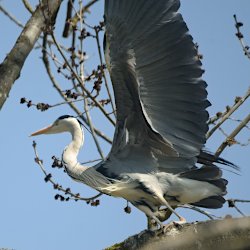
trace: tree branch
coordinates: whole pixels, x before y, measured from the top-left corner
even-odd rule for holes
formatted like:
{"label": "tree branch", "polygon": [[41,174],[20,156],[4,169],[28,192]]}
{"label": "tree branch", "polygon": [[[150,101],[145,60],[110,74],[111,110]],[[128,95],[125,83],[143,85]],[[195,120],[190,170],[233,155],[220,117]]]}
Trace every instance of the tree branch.
{"label": "tree branch", "polygon": [[[97,2],[100,0],[92,0],[90,1],[78,11],[75,14],[71,19],[70,17],[70,24],[69,26],[73,26],[73,27],[77,25],[77,21],[78,22],[80,18],[79,18],[81,15],[82,17],[85,12],[89,11],[89,8]],[[64,34],[64,37],[68,37],[70,32],[69,31],[70,27],[66,27],[66,31]],[[66,22],[65,27],[67,24],[67,22]],[[67,20],[68,22],[69,20]]]}
{"label": "tree branch", "polygon": [[[44,174],[45,176],[45,182],[48,182],[52,184],[54,188],[55,189],[64,193],[67,195],[68,195],[75,200],[81,200],[89,202],[94,200],[102,195],[102,193],[98,193],[98,194],[92,197],[87,198],[83,197],[81,197],[79,193],[77,194],[73,193],[69,188],[64,188],[53,180],[51,174],[47,172],[43,164],[43,161],[39,158],[36,146],[37,146],[36,142],[34,140],[32,145],[34,150],[35,156],[35,161],[38,165]],[[62,197],[61,195],[60,197]]]}
{"label": "tree branch", "polygon": [[7,11],[4,7],[0,5],[0,11],[1,11],[12,21],[19,27],[22,28],[24,28],[24,25],[19,21],[14,17],[16,16],[14,16]]}
{"label": "tree branch", "polygon": [[236,36],[237,36],[239,40],[245,56],[249,59],[250,59],[250,57],[249,46],[247,45],[245,45],[244,39],[243,41],[244,36],[240,30],[240,27],[244,26],[243,25],[243,23],[242,22],[238,22],[236,15],[235,14],[233,15],[235,22],[235,26],[237,31]]}
{"label": "tree branch", "polygon": [[[49,60],[47,54],[46,47],[47,49],[47,37],[48,36],[44,35],[43,46],[43,57],[42,57],[46,70],[51,81],[54,87],[58,92],[63,99],[67,102],[69,102],[69,103],[68,104],[74,111],[82,120],[85,124],[89,125],[87,120],[82,114],[78,108],[73,104],[75,103],[70,102],[69,101],[69,100],[63,93],[61,89],[53,75],[51,71]],[[95,133],[103,139],[110,144],[112,144],[112,140],[108,137],[101,131],[95,128],[94,129]]]}
{"label": "tree branch", "polygon": [[60,47],[59,44],[58,44],[53,32],[52,32],[51,36],[58,50],[65,62],[65,63],[71,71],[71,72],[74,76],[80,85],[83,90],[86,94],[95,104],[104,115],[111,123],[111,124],[115,126],[115,121],[110,117],[109,116],[106,111],[98,101],[95,97],[92,96],[90,91],[84,86],[82,81],[81,79],[76,73],[68,61]]}
{"label": "tree branch", "polygon": [[223,151],[227,146],[232,146],[230,145],[235,144],[235,139],[234,139],[239,132],[247,125],[250,120],[250,115],[249,113],[235,129],[226,139],[219,147],[214,155],[218,157]]}
{"label": "tree branch", "polygon": [[[104,80],[106,89],[111,103],[112,110],[115,116],[116,116],[116,111],[114,110],[116,110],[114,102],[112,97],[111,92],[109,88],[106,75],[104,70],[102,66],[101,68],[101,70]],[[100,63],[102,65],[104,65],[101,51],[100,41],[99,36],[99,32],[97,27],[94,27],[95,32],[96,36],[96,39],[98,51]]]}
{"label": "tree branch", "polygon": [[33,9],[31,5],[28,0],[22,0],[23,3],[26,9],[32,14],[34,10]]}
{"label": "tree branch", "polygon": [[180,250],[190,250],[207,249],[205,250],[214,249],[225,249],[229,250],[242,249],[249,249],[250,245],[250,217],[244,217],[244,218],[217,220],[212,220],[203,222],[187,223],[180,227],[178,227],[173,224],[169,226],[165,232],[161,230],[155,231],[154,232],[146,230],[136,235],[130,237],[122,242],[105,249],[106,250],[128,250],[126,249],[134,250],[138,249],[145,250],[151,250],[155,249],[159,250],[163,249]]}
{"label": "tree branch", "polygon": [[208,132],[206,136],[208,140],[216,130],[232,115],[249,97],[250,95],[250,88],[249,88],[246,93],[242,98],[237,98],[237,100],[234,105],[230,108],[229,109],[228,111],[223,113],[223,116],[220,117],[220,121],[209,131]]}
{"label": "tree branch", "polygon": [[18,79],[20,75],[22,68],[27,57],[33,48],[41,33],[48,23],[48,19],[51,25],[53,25],[62,0],[50,0],[52,1],[43,0],[41,4],[37,8],[34,12],[32,16],[25,26],[14,46],[10,52],[6,57],[3,62],[0,66],[0,73],[1,77],[0,84],[0,110],[5,102],[16,79]]}

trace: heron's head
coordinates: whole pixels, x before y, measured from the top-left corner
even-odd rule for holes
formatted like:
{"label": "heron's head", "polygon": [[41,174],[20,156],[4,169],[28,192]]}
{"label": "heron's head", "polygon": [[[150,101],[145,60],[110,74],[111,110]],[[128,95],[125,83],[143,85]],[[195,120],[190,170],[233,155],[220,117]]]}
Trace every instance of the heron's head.
{"label": "heron's head", "polygon": [[43,134],[54,134],[66,132],[73,132],[74,128],[77,127],[81,127],[81,122],[76,118],[72,116],[68,115],[63,115],[65,116],[61,116],[55,120],[52,124],[31,134],[30,136],[35,136]]}

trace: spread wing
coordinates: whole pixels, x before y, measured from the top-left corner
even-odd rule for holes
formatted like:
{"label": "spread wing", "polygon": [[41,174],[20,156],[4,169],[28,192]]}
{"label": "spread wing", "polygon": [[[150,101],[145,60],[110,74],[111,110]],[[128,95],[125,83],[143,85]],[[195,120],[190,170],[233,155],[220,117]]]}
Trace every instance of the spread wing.
{"label": "spread wing", "polygon": [[208,116],[206,109],[209,105],[207,99],[206,84],[201,78],[203,72],[192,37],[188,33],[187,27],[178,11],[180,5],[179,0],[105,0],[106,39],[105,54],[113,85],[117,110],[117,122],[113,145],[109,157],[122,155],[128,148],[137,149],[142,158],[148,157],[152,153],[157,159],[159,167],[168,172],[179,172],[184,169],[192,167],[205,142],[205,137],[208,127],[206,123]]}

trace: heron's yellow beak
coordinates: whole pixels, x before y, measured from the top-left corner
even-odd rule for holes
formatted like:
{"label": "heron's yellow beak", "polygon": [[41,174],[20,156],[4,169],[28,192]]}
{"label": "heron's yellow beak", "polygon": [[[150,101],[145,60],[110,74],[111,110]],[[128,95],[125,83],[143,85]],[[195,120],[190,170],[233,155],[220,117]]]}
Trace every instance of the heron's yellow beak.
{"label": "heron's yellow beak", "polygon": [[34,136],[38,135],[45,134],[49,133],[51,129],[53,126],[54,125],[49,125],[51,126],[46,127],[35,132],[30,135],[30,136]]}

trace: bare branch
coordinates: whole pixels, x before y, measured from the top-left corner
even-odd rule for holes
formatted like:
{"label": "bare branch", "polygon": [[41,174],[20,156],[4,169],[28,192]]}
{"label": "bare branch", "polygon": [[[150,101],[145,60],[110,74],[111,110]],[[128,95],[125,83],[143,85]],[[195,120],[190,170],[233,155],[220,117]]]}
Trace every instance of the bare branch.
{"label": "bare branch", "polygon": [[198,212],[208,217],[209,219],[214,220],[216,218],[221,218],[214,215],[212,215],[212,214],[201,209],[192,205],[186,204],[185,205],[181,205],[177,207],[187,208]]}
{"label": "bare branch", "polygon": [[25,26],[21,34],[17,40],[16,43],[1,65],[0,66],[1,83],[0,86],[0,110],[5,102],[8,96],[12,86],[14,84],[15,80],[19,78],[23,65],[25,61],[31,50],[32,50],[42,31],[46,26],[49,19],[51,22],[51,26],[55,22],[56,15],[61,3],[61,0],[50,0],[52,1],[43,0],[41,4],[37,8],[30,19]]}
{"label": "bare branch", "polygon": [[139,249],[143,250],[158,249],[190,250],[207,249],[225,249],[229,250],[244,249],[249,249],[250,235],[249,237],[250,227],[250,217],[245,217],[241,218],[207,221],[190,223],[186,223],[180,227],[173,224],[169,226],[165,232],[159,231],[161,230],[153,232],[149,230],[145,230],[135,235],[131,236],[123,241],[105,249],[106,250],[112,250]]}
{"label": "bare branch", "polygon": [[209,131],[208,132],[206,136],[208,140],[214,132],[232,115],[248,98],[250,95],[250,88],[249,88],[246,93],[242,98],[238,98],[234,105],[225,112],[224,111],[223,116],[220,117],[220,121]]}
{"label": "bare branch", "polygon": [[99,159],[91,160],[80,163],[83,165],[90,163],[94,163],[95,162],[103,160],[100,158]]}
{"label": "bare branch", "polygon": [[76,73],[68,61],[60,47],[53,33],[53,31],[51,35],[51,36],[59,52],[65,61],[65,62],[70,69],[72,73],[75,77],[81,86],[81,87],[86,94],[95,104],[109,121],[111,122],[111,124],[115,125],[115,121],[110,117],[102,106],[91,94],[86,88],[83,84],[81,79],[80,78]]}
{"label": "bare branch", "polygon": [[250,58],[249,46],[247,44],[246,46],[243,37],[244,39],[244,37],[241,31],[240,32],[240,27],[244,26],[243,25],[243,23],[242,22],[238,22],[236,15],[233,15],[235,22],[235,26],[237,30],[236,36],[237,36],[239,40],[241,45],[244,52],[244,54],[249,60]]}
{"label": "bare branch", "polygon": [[16,16],[14,16],[10,13],[2,6],[0,4],[0,11],[1,11],[12,21],[18,26],[21,28],[24,28],[24,25],[19,21],[14,17]]}
{"label": "bare branch", "polygon": [[65,38],[69,36],[70,28],[70,22],[69,22],[72,16],[72,13],[74,0],[68,0],[67,9],[65,24],[63,32],[63,37],[65,37]]}
{"label": "bare branch", "polygon": [[[57,91],[64,100],[68,102],[69,100],[64,94],[56,80],[51,71],[49,60],[47,54],[46,47],[47,49],[47,37],[48,36],[44,35],[43,46],[43,60],[46,70],[51,81],[53,85]],[[69,105],[82,120],[84,123],[88,125],[88,121],[87,120],[73,103],[69,102]],[[108,137],[101,131],[97,130],[99,129],[94,128],[95,133],[103,139],[110,144],[112,144],[112,140]]]}
{"label": "bare branch", "polygon": [[214,155],[218,157],[223,151],[227,146],[232,146],[230,145],[235,144],[235,139],[234,139],[239,132],[247,125],[250,120],[250,114],[248,114],[246,118],[243,120],[242,121],[235,129],[226,139],[219,147]]}
{"label": "bare branch", "polygon": [[[108,84],[105,72],[103,68],[104,67],[101,67],[101,71],[103,76],[108,95],[111,102],[111,106],[113,111],[114,116],[116,114],[115,110],[116,110],[110,90]],[[105,65],[104,64],[101,51],[99,36],[99,31],[97,27],[95,27],[94,30],[95,30],[97,46],[98,50],[99,58],[101,65]]]}
{"label": "bare branch", "polygon": [[50,183],[53,185],[54,189],[56,189],[68,195],[69,195],[74,198],[74,200],[92,201],[101,196],[103,194],[101,193],[100,193],[92,197],[86,198],[82,197],[78,194],[72,193],[69,188],[64,188],[53,180],[51,174],[47,172],[43,164],[43,162],[39,157],[36,146],[37,146],[37,144],[34,140],[32,145],[34,150],[35,156],[35,162],[37,163],[44,174],[45,176],[45,181]]}
{"label": "bare branch", "polygon": [[233,199],[228,199],[227,202],[228,202],[228,206],[231,207],[235,208],[242,216],[246,216],[245,215],[236,205],[236,202],[241,202],[246,203],[244,202],[250,203],[250,200]]}
{"label": "bare branch", "polygon": [[209,124],[207,125],[211,125],[216,123],[220,118],[225,116],[227,113],[229,109],[227,109],[223,112],[217,112],[214,116],[210,117],[207,123]]}
{"label": "bare branch", "polygon": [[27,103],[28,108],[29,107],[33,106],[37,108],[37,109],[41,111],[45,111],[51,108],[57,107],[63,105],[73,103],[80,102],[84,100],[84,98],[79,99],[75,100],[70,100],[58,103],[52,105],[45,103],[34,103],[30,100],[26,100],[26,98],[21,98],[20,103],[22,104]]}
{"label": "bare branch", "polygon": [[75,14],[71,19],[70,21],[70,25],[72,26],[76,26],[78,21],[79,21],[80,18],[78,17],[83,16],[84,13],[90,10],[88,9],[93,5],[99,1],[100,0],[92,0],[84,6],[77,12]]}
{"label": "bare branch", "polygon": [[28,0],[22,0],[23,3],[26,9],[32,14],[34,11],[31,5]]}
{"label": "bare branch", "polygon": [[[104,159],[104,155],[101,148],[95,133],[91,117],[89,112],[88,105],[88,100],[86,97],[84,100],[84,108],[89,126],[91,131],[92,136],[96,146],[97,150],[99,153],[102,159]],[[84,67],[83,60],[84,62],[83,53],[83,39],[80,39],[80,52],[81,50],[80,57],[81,55],[80,61],[82,62],[80,65],[80,75],[81,81],[84,87]],[[82,34],[83,26],[83,18],[81,14],[80,16],[80,31]],[[79,1],[80,7],[80,9],[82,5],[82,1]]]}

